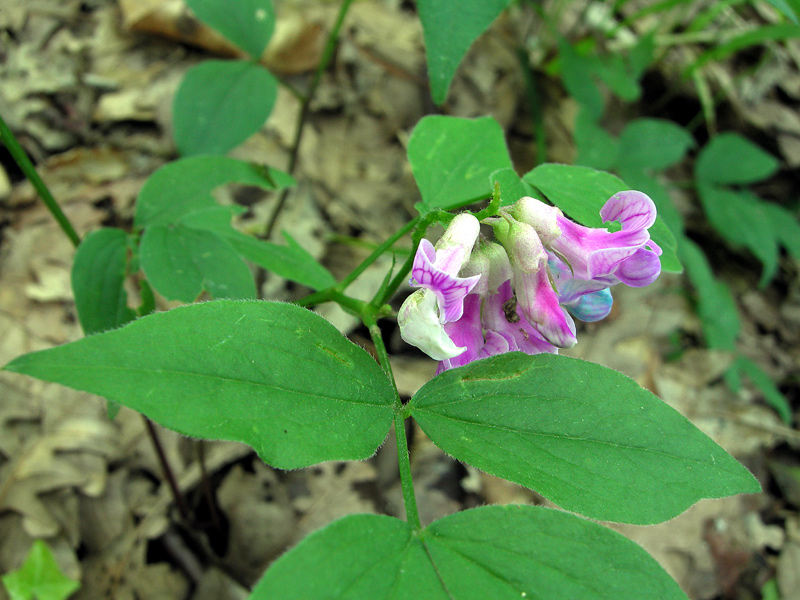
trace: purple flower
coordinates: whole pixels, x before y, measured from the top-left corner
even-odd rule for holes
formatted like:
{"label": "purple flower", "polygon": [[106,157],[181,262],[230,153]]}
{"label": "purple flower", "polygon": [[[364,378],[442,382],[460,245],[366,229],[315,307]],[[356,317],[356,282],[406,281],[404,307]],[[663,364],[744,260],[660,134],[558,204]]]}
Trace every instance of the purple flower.
{"label": "purple flower", "polygon": [[643,287],[653,282],[660,273],[660,261],[658,257],[662,251],[650,238],[648,230],[656,220],[656,207],[652,200],[644,193],[637,191],[625,191],[614,195],[605,203],[600,212],[604,223],[617,221],[622,225],[620,231],[610,232],[604,228],[590,228],[579,225],[564,217],[561,211],[532,198],[522,198],[510,211],[514,217],[541,229],[549,239],[546,243],[549,249],[567,263],[575,278],[584,280],[601,279],[609,285],[621,282],[632,287]]}
{"label": "purple flower", "polygon": [[441,360],[455,357],[467,350],[467,346],[456,346],[443,325],[460,320],[464,309],[464,299],[481,278],[480,274],[464,278],[458,276],[460,270],[469,257],[479,233],[479,223],[475,217],[467,213],[462,213],[454,218],[435,248],[427,239],[421,241],[412,266],[412,284],[423,288],[408,297],[397,314],[402,338],[408,343],[418,347],[434,359]]}
{"label": "purple flower", "polygon": [[464,298],[478,282],[480,275],[464,278],[458,277],[458,273],[469,257],[479,233],[480,224],[474,216],[468,213],[462,213],[455,217],[442,237],[435,246],[425,239],[421,240],[412,267],[412,284],[431,290],[437,298],[440,322],[445,323],[458,320],[462,315]]}

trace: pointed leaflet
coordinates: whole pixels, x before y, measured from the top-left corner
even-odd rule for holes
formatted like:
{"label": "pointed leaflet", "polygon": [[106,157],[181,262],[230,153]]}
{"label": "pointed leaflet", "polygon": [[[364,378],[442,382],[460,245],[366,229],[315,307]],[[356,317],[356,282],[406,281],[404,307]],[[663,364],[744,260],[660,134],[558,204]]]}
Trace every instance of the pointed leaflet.
{"label": "pointed leaflet", "polygon": [[64,600],[73,594],[80,587],[80,583],[67,577],[63,574],[50,549],[44,541],[40,539],[35,541],[23,565],[18,570],[2,575],[2,581],[12,600]]}
{"label": "pointed leaflet", "polygon": [[261,128],[272,111],[277,95],[277,81],[264,67],[245,61],[207,60],[189,69],[176,93],[173,104],[173,133],[179,152],[185,156],[208,154],[224,154],[240,144]]}
{"label": "pointed leaflet", "polygon": [[500,600],[574,598],[584,600],[618,600],[622,598],[656,598],[660,600],[687,600],[676,583],[644,550],[620,534],[576,516],[537,506],[492,506],[464,511],[438,520],[416,534],[407,523],[382,515],[350,515],[309,536],[276,561],[253,590],[249,600],[289,600],[315,598],[330,600]]}
{"label": "pointed leaflet", "polygon": [[134,319],[136,314],[127,305],[127,294],[124,287],[127,265],[127,235],[124,231],[114,228],[103,228],[92,232],[83,239],[76,253],[71,273],[72,286],[77,312],[83,331],[87,335],[118,327]]}
{"label": "pointed leaflet", "polygon": [[354,460],[368,458],[385,438],[393,418],[393,389],[384,373],[367,353],[341,335],[332,325],[314,313],[291,304],[253,301],[216,301],[182,307],[144,317],[118,330],[99,334],[55,348],[21,356],[3,368],[103,396],[141,412],[158,423],[189,436],[240,441],[251,445],[266,463],[287,470],[329,460]]}
{"label": "pointed leaflet", "polygon": [[736,133],[721,133],[710,140],[700,151],[695,166],[695,175],[698,180],[704,183],[729,184],[749,184],[768,178],[778,169],[779,163],[775,158],[744,137]]}
{"label": "pointed leaflet", "polygon": [[493,189],[488,176],[499,169],[512,168],[502,129],[492,117],[469,119],[437,115],[424,117],[415,127],[408,142],[408,157],[414,177],[422,197],[421,212],[439,209],[449,210],[489,197]]}
{"label": "pointed leaflet", "polygon": [[219,206],[210,193],[217,187],[233,182],[260,187],[269,190],[276,190],[295,185],[294,179],[289,175],[272,168],[223,156],[200,156],[184,158],[168,163],[154,172],[145,183],[138,196],[134,221],[136,226],[140,228],[152,225],[174,224],[183,216],[198,209]]}
{"label": "pointed leaflet", "polygon": [[199,231],[180,225],[165,226],[160,225],[147,228],[141,238],[140,253],[141,265],[150,284],[168,300],[178,300],[188,303],[194,301],[204,289],[212,298],[253,299],[256,295],[254,279],[250,270],[233,247],[224,239],[211,232]]}
{"label": "pointed leaflet", "polygon": [[[537,167],[523,176],[523,180],[540,190],[550,202],[557,206],[570,218],[583,225],[591,227],[603,227],[600,210],[605,202],[613,195],[621,191],[630,189],[626,183],[613,175],[587,167],[547,163]],[[660,257],[662,269],[668,272],[681,272],[681,266],[676,255],[676,239],[662,219],[657,217],[655,224],[650,229],[651,238],[662,248],[663,253]]]}
{"label": "pointed leaflet", "polygon": [[485,31],[511,0],[463,0],[456,2],[449,0],[417,0],[417,8],[423,27],[432,97],[435,103],[440,105],[445,101],[448,89],[457,68],[469,48],[478,36]]}
{"label": "pointed leaflet", "polygon": [[180,223],[195,230],[212,232],[225,240],[245,259],[275,274],[318,290],[333,286],[336,282],[334,277],[287,233],[282,233],[288,245],[280,245],[258,239],[234,229],[230,221],[236,207],[216,206],[197,210],[182,217]]}
{"label": "pointed leaflet", "polygon": [[684,157],[688,149],[694,145],[694,141],[691,135],[683,128],[669,120],[650,118],[641,118],[634,120],[627,124],[620,136],[617,165],[627,169],[650,169],[659,170],[664,169],[681,161]]}
{"label": "pointed leaflet", "polygon": [[440,374],[421,388],[408,404],[408,410],[432,441],[449,454],[480,469],[535,490],[563,508],[597,519],[642,524],[658,523],[674,517],[700,499],[759,492],[759,484],[747,470],[675,410],[625,376],[600,365],[556,355],[509,353],[483,360]]}
{"label": "pointed leaflet", "polygon": [[256,60],[260,58],[273,33],[275,22],[275,15],[271,0],[239,0],[226,2],[218,0],[187,0],[187,4],[201,20],[218,31],[229,40],[234,43]]}

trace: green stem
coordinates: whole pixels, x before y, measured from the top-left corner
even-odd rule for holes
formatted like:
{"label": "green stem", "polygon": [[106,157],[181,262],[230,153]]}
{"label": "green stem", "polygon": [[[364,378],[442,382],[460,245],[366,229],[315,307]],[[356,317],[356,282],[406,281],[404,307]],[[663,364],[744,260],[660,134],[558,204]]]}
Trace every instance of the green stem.
{"label": "green stem", "polygon": [[80,238],[70,222],[57,203],[26,153],[0,115],[0,139],[8,149],[11,155],[24,174],[31,183],[49,210],[71,242],[76,248],[80,243]]}
{"label": "green stem", "polygon": [[[297,124],[288,167],[289,174],[293,174],[298,160],[300,146],[310,110],[310,106],[321,80],[322,74],[327,68],[334,54],[341,26],[353,0],[343,0],[333,27],[327,39],[320,62],[316,69],[308,91],[303,100]],[[271,214],[264,233],[264,239],[270,239],[280,213],[283,209],[289,194],[289,188],[285,188],[282,192],[274,209]]]}
{"label": "green stem", "polygon": [[364,323],[368,328],[376,351],[378,360],[393,386],[395,391],[395,409],[394,424],[398,455],[399,471],[405,507],[407,522],[417,530],[422,529],[415,497],[412,478],[409,451],[405,428],[405,420],[402,403],[399,397],[388,356],[382,337],[373,312],[368,311],[361,315]]}
{"label": "green stem", "polygon": [[[421,216],[417,216],[404,226],[379,246],[347,276],[335,287],[341,290],[345,290],[362,273],[396,242],[410,231],[415,228],[421,220]],[[413,256],[413,251],[409,256]]]}

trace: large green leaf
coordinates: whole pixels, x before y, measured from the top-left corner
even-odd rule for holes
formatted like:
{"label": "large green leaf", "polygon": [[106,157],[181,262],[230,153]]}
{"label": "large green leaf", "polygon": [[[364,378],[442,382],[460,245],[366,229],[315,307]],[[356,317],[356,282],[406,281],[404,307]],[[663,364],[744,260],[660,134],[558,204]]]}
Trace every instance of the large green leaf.
{"label": "large green leaf", "polygon": [[693,146],[694,140],[686,130],[673,122],[661,119],[647,118],[632,120],[625,128],[619,138],[619,152],[617,164],[629,169],[649,169],[660,170],[680,162],[684,157],[688,149]]}
{"label": "large green leaf", "polygon": [[393,419],[394,391],[387,377],[368,354],[342,336],[331,324],[310,311],[291,304],[253,301],[216,301],[186,306],[144,317],[118,330],[102,333],[62,346],[18,357],[3,368],[103,396],[138,411],[161,424],[189,436],[240,441],[251,445],[265,462],[289,470],[328,460],[355,460],[369,457],[386,436]]}
{"label": "large green leaf", "polygon": [[500,169],[512,168],[502,129],[492,117],[469,119],[437,115],[425,117],[418,122],[411,135],[408,144],[408,157],[413,174],[422,196],[422,210],[453,209],[490,196],[493,190],[489,175]]}
{"label": "large green leaf", "polygon": [[[537,166],[522,178],[541,191],[551,203],[557,206],[570,218],[583,225],[590,227],[602,227],[603,223],[600,214],[600,209],[611,196],[621,191],[630,189],[625,182],[614,175],[587,167],[548,163]],[[651,237],[662,249],[661,261],[662,269],[669,272],[681,272],[681,267],[676,254],[676,238],[659,216],[650,230]]]}
{"label": "large green leaf", "polygon": [[233,1],[209,0],[186,0],[189,6],[198,18],[218,31],[224,36],[256,59],[260,58],[273,33],[275,22],[275,16],[271,0],[237,0]]}
{"label": "large green leaf", "polygon": [[138,196],[134,222],[140,228],[152,225],[177,223],[184,215],[199,209],[218,206],[210,194],[217,187],[233,182],[274,190],[292,186],[296,183],[291,176],[275,169],[223,156],[200,156],[180,159],[166,164],[153,173],[144,184]]}
{"label": "large green leaf", "polygon": [[700,499],[759,492],[759,484],[747,470],[675,410],[622,374],[589,362],[547,354],[531,356],[520,353],[508,353],[445,372],[424,385],[410,401],[408,410],[432,441],[450,455],[490,473],[534,489],[563,508],[597,519],[642,524],[658,523],[674,517]]}
{"label": "large green leaf", "polygon": [[127,305],[127,294],[124,287],[127,267],[127,234],[119,228],[102,228],[92,232],[83,239],[76,253],[71,272],[72,287],[79,320],[84,333],[88,335],[118,327],[134,319],[136,314]]}
{"label": "large green leaf", "polygon": [[686,596],[654,559],[627,538],[600,525],[569,514],[541,507],[523,506],[492,506],[465,511],[440,519],[418,533],[402,521],[379,515],[356,515],[345,517],[314,533],[276,561],[253,590],[250,600],[458,600],[578,599],[583,600],[618,600],[622,598],[643,598],[663,600],[686,600]]}
{"label": "large green leaf", "polygon": [[707,184],[749,184],[768,178],[776,171],[779,165],[775,158],[738,133],[720,133],[703,147],[698,156],[695,166],[695,175],[698,180]]}
{"label": "large green leaf", "polygon": [[176,94],[173,105],[173,133],[179,152],[185,156],[205,154],[224,154],[240,144],[261,128],[272,111],[277,95],[277,81],[267,70],[256,64],[244,61],[207,60],[191,68],[186,74]]}
{"label": "large green leaf", "polygon": [[602,117],[605,105],[605,100],[594,78],[594,69],[593,61],[577,52],[569,42],[563,38],[559,37],[558,44],[562,78],[563,83],[570,96],[578,102],[591,118],[597,121]]}
{"label": "large green leaf", "polygon": [[208,291],[212,298],[251,299],[256,297],[254,278],[250,270],[236,251],[225,239],[211,232],[197,230],[181,225],[155,225],[147,228],[142,236],[140,246],[140,262],[150,284],[167,299],[193,302],[203,290]]}
{"label": "large green leaf", "polygon": [[469,48],[478,36],[485,31],[511,0],[463,0],[457,3],[450,0],[417,0],[417,9],[423,28],[431,89],[433,99],[436,104],[441,104],[445,101],[448,89],[457,68]]}
{"label": "large green leaf", "polygon": [[772,220],[767,211],[762,209],[763,203],[757,196],[746,190],[737,190],[717,187],[700,182],[698,186],[699,194],[707,217],[716,230],[734,247],[746,247],[761,261],[763,268],[760,284],[765,286],[776,274],[778,263],[778,243]]}

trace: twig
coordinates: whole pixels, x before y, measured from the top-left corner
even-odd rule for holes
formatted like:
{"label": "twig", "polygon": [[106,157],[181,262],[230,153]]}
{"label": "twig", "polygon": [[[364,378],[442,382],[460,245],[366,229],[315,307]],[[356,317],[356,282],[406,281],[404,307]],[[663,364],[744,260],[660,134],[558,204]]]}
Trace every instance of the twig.
{"label": "twig", "polygon": [[[297,163],[301,143],[311,104],[321,80],[322,74],[327,68],[333,56],[341,27],[345,17],[353,0],[343,0],[334,25],[329,35],[319,64],[315,72],[307,94],[304,97],[296,128],[296,132],[291,151],[288,169],[288,174],[293,174]],[[285,188],[281,193],[268,221],[263,235],[263,239],[270,239],[279,215],[285,205],[289,192],[289,188]]]}

